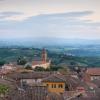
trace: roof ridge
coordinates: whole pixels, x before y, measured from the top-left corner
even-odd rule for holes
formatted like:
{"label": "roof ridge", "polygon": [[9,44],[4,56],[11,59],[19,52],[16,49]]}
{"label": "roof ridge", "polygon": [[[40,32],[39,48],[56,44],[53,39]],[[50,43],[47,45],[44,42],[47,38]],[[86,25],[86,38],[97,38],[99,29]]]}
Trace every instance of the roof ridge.
{"label": "roof ridge", "polygon": [[[56,75],[61,75],[59,74],[52,74],[59,79],[62,79],[60,80],[64,81],[66,80]],[[63,76],[62,74],[61,76]]]}
{"label": "roof ridge", "polygon": [[52,81],[52,78],[59,79],[61,81],[66,82],[66,80],[60,77],[59,78],[59,74],[57,77],[57,74],[53,74],[43,79],[43,81],[51,79]]}
{"label": "roof ridge", "polygon": [[[62,79],[65,77],[62,78],[57,76],[57,74],[55,74],[57,78],[61,79],[61,80],[65,81],[65,79]],[[61,76],[63,76],[62,74]],[[58,75],[59,75],[59,74],[58,73]]]}

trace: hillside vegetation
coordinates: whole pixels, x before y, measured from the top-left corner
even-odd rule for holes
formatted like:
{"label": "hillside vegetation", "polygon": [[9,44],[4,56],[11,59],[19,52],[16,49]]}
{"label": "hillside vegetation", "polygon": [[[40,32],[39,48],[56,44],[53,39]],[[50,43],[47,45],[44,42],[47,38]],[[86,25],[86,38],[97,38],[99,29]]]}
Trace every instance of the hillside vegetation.
{"label": "hillside vegetation", "polygon": [[[86,57],[70,56],[66,55],[62,53],[47,51],[48,52],[48,56],[52,61],[52,65],[50,66],[61,66],[59,67],[64,66],[74,66],[72,65],[81,66],[95,67],[99,67],[100,65],[100,57],[95,57],[97,56],[93,57]],[[41,56],[41,49],[31,48],[0,48],[0,63],[1,65],[4,63],[14,62],[12,61],[16,62],[19,57],[23,57],[28,61],[30,62],[36,58],[40,58]]]}

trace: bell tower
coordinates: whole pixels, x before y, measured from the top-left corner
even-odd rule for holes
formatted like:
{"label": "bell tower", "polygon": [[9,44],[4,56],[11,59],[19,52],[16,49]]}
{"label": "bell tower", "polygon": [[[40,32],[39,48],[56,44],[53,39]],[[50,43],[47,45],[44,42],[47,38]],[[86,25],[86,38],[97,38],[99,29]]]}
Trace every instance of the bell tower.
{"label": "bell tower", "polygon": [[43,48],[42,53],[41,57],[42,55],[42,60],[45,64],[47,61],[47,53],[45,49],[46,48]]}

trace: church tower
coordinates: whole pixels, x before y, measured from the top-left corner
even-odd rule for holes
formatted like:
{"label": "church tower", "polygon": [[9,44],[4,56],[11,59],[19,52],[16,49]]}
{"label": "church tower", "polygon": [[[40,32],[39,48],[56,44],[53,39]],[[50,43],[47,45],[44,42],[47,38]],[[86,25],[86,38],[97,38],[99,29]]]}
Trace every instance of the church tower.
{"label": "church tower", "polygon": [[47,53],[45,49],[43,47],[42,54],[42,60],[45,64],[47,61]]}

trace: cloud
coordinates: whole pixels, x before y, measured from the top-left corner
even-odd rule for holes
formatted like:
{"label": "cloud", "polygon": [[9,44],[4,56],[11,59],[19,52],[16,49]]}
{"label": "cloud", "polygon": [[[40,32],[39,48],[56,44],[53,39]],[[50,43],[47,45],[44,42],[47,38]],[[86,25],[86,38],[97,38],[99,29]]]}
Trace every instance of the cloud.
{"label": "cloud", "polygon": [[[95,12],[90,16],[87,18],[92,20],[95,21],[99,21],[100,19],[100,13],[99,9],[100,9],[99,3],[100,5],[100,0],[1,0],[5,2],[0,2],[0,10],[3,12],[7,12],[11,11],[15,12],[15,11],[19,12],[23,12],[24,14],[25,15],[16,16],[16,19],[15,17],[11,17],[7,20],[12,20],[21,21],[25,20],[29,17],[35,16],[41,14],[47,14],[45,15],[50,14],[50,15],[54,13],[60,14],[63,13],[61,14],[68,12],[66,11],[71,11],[73,15],[74,10],[75,12],[74,17],[76,13],[76,17],[78,14],[77,14],[77,11],[80,11],[79,14],[80,13],[85,10],[89,10],[90,11],[82,12],[83,13],[78,15],[83,16],[85,16],[85,14],[90,15],[91,11]],[[70,17],[71,13],[69,13],[69,15]]]}
{"label": "cloud", "polygon": [[76,11],[78,12],[72,12],[58,13],[42,14],[38,15],[28,15],[23,13],[17,12],[1,12],[0,15],[0,19],[11,20],[18,21],[23,20],[21,21],[26,20],[32,18],[30,17],[34,18],[39,17],[37,18],[50,19],[48,20],[53,19],[57,19],[61,18],[59,19],[64,18],[68,18],[66,19],[71,18],[79,18],[93,14],[93,12],[91,11],[78,11],[80,12]]}
{"label": "cloud", "polygon": [[93,12],[91,11],[85,11],[77,12],[79,11],[75,12],[71,12],[63,13],[51,14],[41,14],[40,16],[53,17],[82,17],[87,16],[91,14],[93,14]]}
{"label": "cloud", "polygon": [[[37,25],[41,27],[40,25],[44,24],[42,25],[46,26],[45,25],[50,27],[57,26],[63,27],[72,26],[70,27],[75,26],[75,27],[78,26],[99,26],[100,24],[99,22],[96,23],[95,21],[95,23],[90,20],[86,20],[85,21],[84,16],[87,16],[93,14],[93,12],[91,11],[84,11],[80,12],[76,11],[78,12],[69,12],[63,13],[49,14],[43,14],[31,17],[30,17],[23,22],[28,23],[28,25],[34,25],[34,22],[36,26]],[[84,19],[81,19],[82,18]]]}
{"label": "cloud", "polygon": [[17,12],[0,12],[0,19],[4,19],[9,18],[13,16],[23,15],[21,14],[23,13]]}
{"label": "cloud", "polygon": [[[4,31],[1,31],[0,33],[5,34],[2,36],[8,36],[8,35],[4,35],[8,33],[11,38],[12,37],[56,37],[75,38],[73,37],[80,38],[95,38],[100,36],[99,34],[100,30],[100,22],[95,22],[95,23],[90,20],[88,20],[80,19],[83,17],[91,14],[94,12],[88,11],[85,11],[81,12],[70,12],[66,13],[52,14],[44,14],[36,16],[30,17],[27,19],[19,22],[15,21],[4,21],[0,22],[0,29]],[[6,30],[8,31],[5,31]]]}
{"label": "cloud", "polygon": [[0,0],[1,1],[6,1],[4,0]]}

